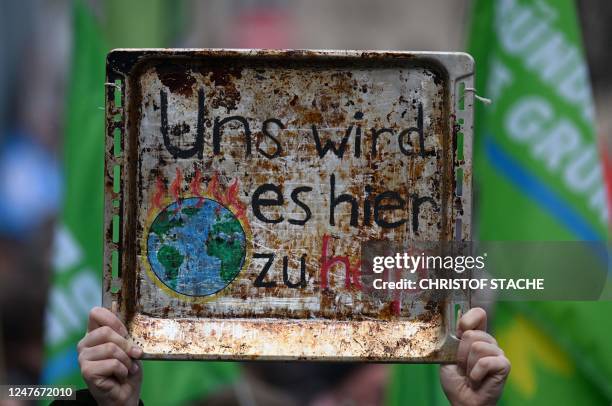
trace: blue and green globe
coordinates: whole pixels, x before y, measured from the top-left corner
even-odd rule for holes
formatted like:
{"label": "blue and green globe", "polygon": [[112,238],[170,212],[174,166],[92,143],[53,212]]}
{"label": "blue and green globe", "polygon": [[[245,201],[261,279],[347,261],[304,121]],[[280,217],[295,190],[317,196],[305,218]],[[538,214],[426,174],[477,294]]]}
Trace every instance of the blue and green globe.
{"label": "blue and green globe", "polygon": [[149,228],[147,244],[149,263],[153,272],[169,288],[181,294],[192,296],[206,296],[214,294],[229,285],[242,269],[246,255],[246,238],[241,223],[230,210],[212,199],[193,197],[175,201],[159,213]]}

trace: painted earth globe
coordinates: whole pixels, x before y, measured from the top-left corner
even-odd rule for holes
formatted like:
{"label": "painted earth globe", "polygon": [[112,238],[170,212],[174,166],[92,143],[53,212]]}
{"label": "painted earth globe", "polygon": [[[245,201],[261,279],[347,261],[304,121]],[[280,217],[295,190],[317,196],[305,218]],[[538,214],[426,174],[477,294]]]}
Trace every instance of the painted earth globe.
{"label": "painted earth globe", "polygon": [[162,283],[174,291],[184,295],[195,296],[206,296],[214,294],[229,285],[242,269],[246,256],[246,237],[241,224],[234,214],[227,208],[214,200],[202,197],[192,197],[178,200],[168,206],[158,214],[149,228],[147,242],[147,257],[152,270]]}

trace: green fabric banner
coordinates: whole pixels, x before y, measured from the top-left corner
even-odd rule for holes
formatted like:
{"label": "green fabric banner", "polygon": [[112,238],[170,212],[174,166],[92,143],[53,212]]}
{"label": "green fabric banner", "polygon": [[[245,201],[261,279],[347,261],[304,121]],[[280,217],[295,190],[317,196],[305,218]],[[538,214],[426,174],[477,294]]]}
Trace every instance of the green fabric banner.
{"label": "green fabric banner", "polygon": [[[594,108],[575,7],[572,0],[474,0],[468,50],[476,60],[476,88],[478,93],[493,100],[491,105],[478,104],[476,113],[474,178],[476,194],[475,231],[480,240],[509,241],[608,240],[608,205],[594,127]],[[500,344],[514,365],[502,401],[506,404],[608,404],[612,398],[612,353],[610,345],[612,302],[573,302],[500,303],[495,311],[494,330]],[[414,391],[410,365],[396,368],[391,390],[390,404],[408,402]],[[429,395],[418,404],[436,404],[439,400]]]}
{"label": "green fabric banner", "polygon": [[[71,70],[64,143],[65,203],[56,233],[53,282],[48,303],[46,322],[46,359],[42,380],[48,384],[71,384],[81,388],[86,387],[79,373],[76,345],[86,330],[88,311],[101,303],[102,280],[103,210],[104,114],[105,57],[108,49],[106,37],[88,8],[79,1],[75,3],[73,21],[73,61]],[[178,405],[202,396],[219,385],[231,383],[239,372],[235,363],[145,361],[142,398],[147,405]],[[164,46],[151,31],[151,27],[160,27],[153,22],[148,23],[140,18],[138,22],[149,29],[146,38],[153,43],[148,46]],[[130,27],[110,24],[107,29],[112,30],[116,38],[128,38]],[[142,8],[155,8],[153,4],[137,1]],[[152,18],[163,17],[163,13],[148,13]]]}
{"label": "green fabric banner", "polygon": [[[469,51],[475,57],[477,69],[476,89],[494,101],[490,106],[477,105],[475,133],[476,160],[474,170],[477,194],[477,234],[481,240],[535,241],[568,240],[608,240],[608,204],[595,131],[594,108],[575,6],[572,0],[477,0],[474,5]],[[607,321],[612,310],[612,302],[540,302],[530,303],[499,304],[494,325],[500,343],[513,363],[505,401],[511,404],[606,404],[612,399],[612,355],[608,337],[612,330],[612,325]]]}

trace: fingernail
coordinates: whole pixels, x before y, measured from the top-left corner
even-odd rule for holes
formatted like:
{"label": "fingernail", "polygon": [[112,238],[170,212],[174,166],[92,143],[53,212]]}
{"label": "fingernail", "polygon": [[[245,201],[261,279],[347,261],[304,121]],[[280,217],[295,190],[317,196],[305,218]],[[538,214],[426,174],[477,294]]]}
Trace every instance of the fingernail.
{"label": "fingernail", "polygon": [[131,368],[130,372],[133,374],[137,373],[139,369],[139,367],[137,363],[135,362],[133,362]]}
{"label": "fingernail", "polygon": [[136,346],[133,346],[130,351],[133,357],[138,358],[143,355],[143,351],[140,347]]}

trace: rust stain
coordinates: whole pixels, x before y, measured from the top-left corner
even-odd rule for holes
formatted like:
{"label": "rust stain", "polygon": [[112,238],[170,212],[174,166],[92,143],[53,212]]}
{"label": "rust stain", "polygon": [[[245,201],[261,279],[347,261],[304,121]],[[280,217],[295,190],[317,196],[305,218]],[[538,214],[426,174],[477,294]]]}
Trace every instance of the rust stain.
{"label": "rust stain", "polygon": [[[137,316],[131,334],[135,342],[144,349],[146,359],[157,353],[172,359],[241,359],[266,360],[279,359],[277,353],[292,353],[290,359],[311,359],[318,357],[330,360],[354,360],[388,362],[410,359],[414,361],[425,362],[434,360],[438,362],[452,362],[456,343],[446,341],[440,334],[443,319],[438,315],[426,321],[415,321],[410,323],[365,321],[358,324],[347,322],[335,322],[320,320],[307,320],[296,322],[278,320],[275,324],[260,320],[245,320],[209,319],[206,324],[197,324],[188,319],[171,320]],[[207,337],[203,341],[197,337]]]}
{"label": "rust stain", "polygon": [[177,93],[190,98],[193,94],[193,88],[196,83],[195,78],[190,73],[185,71],[183,67],[179,65],[169,64],[156,65],[157,75],[162,83],[169,88],[172,93]]}

